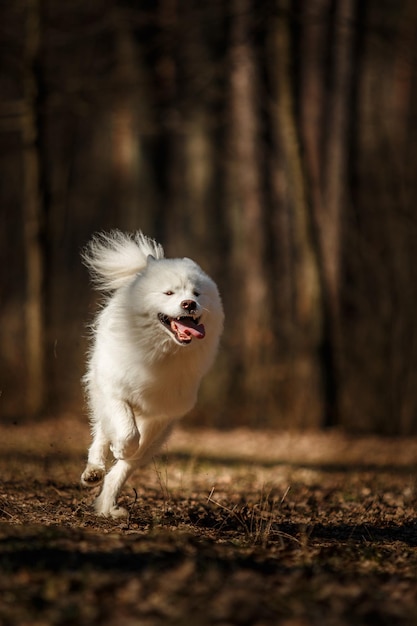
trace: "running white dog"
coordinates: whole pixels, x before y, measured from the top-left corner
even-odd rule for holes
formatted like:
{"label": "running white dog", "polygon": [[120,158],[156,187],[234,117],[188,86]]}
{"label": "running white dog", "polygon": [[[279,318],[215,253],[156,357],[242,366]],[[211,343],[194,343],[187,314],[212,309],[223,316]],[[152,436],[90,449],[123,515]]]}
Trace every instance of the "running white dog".
{"label": "running white dog", "polygon": [[[223,327],[224,314],[218,290],[214,282],[191,259],[165,259],[163,248],[140,232],[130,235],[115,231],[94,237],[83,256],[83,260],[90,270],[97,288],[111,294],[98,315],[94,327],[94,338],[85,381],[91,413],[93,439],[88,455],[88,462],[81,478],[82,486],[93,487],[104,484],[94,505],[99,516],[126,517],[128,512],[117,504],[117,498],[127,478],[139,466],[149,461],[168,436],[174,420],[184,415],[194,406],[201,380],[214,361]],[[110,449],[116,461],[106,475],[106,459]]]}

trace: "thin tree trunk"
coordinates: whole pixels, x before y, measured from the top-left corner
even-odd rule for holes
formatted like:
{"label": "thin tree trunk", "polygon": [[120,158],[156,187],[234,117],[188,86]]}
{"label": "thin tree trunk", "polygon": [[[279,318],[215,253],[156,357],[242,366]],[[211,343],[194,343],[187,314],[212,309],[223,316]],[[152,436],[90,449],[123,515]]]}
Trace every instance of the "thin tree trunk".
{"label": "thin tree trunk", "polygon": [[135,42],[128,11],[118,7],[113,8],[113,22],[115,30],[115,64],[113,80],[116,93],[112,103],[111,112],[112,146],[112,172],[118,199],[118,209],[123,211],[126,227],[132,231],[140,227],[146,232],[151,232],[153,224],[152,216],[146,208],[154,203],[154,183],[145,154],[144,137],[151,134],[153,122],[149,104],[149,84],[143,64],[141,47]]}
{"label": "thin tree trunk", "polygon": [[268,354],[273,348],[273,337],[271,336],[264,255],[265,251],[265,238],[260,173],[259,130],[256,102],[258,77],[250,31],[251,21],[251,5],[249,0],[233,0],[233,20],[231,34],[230,121],[232,193],[229,210],[232,239],[232,261],[237,279],[241,289],[240,311],[236,311],[241,347],[244,384],[249,393],[253,398],[265,395],[267,380],[264,364],[268,363]]}
{"label": "thin tree trunk", "polygon": [[334,4],[331,0],[316,0],[306,3],[308,10],[304,15],[301,43],[302,68],[301,85],[301,123],[308,175],[311,188],[311,197],[319,247],[319,267],[322,285],[323,311],[323,333],[321,353],[326,400],[326,408],[323,426],[330,427],[336,425],[340,418],[340,389],[342,374],[342,358],[340,309],[341,249],[343,216],[348,185],[349,126],[352,89],[352,72],[354,55],[353,38],[355,0],[340,0]]}
{"label": "thin tree trunk", "polygon": [[[289,374],[293,380],[293,396],[289,401],[294,419],[299,424],[320,425],[323,412],[323,402],[319,354],[319,349],[322,339],[322,324],[323,320],[321,283],[308,194],[308,189],[300,150],[299,131],[296,122],[291,70],[291,45],[288,1],[284,7],[281,1],[280,6],[281,10],[271,23],[268,49],[272,67],[271,82],[275,97],[272,107],[272,117],[274,128],[275,144],[281,153],[285,179],[290,228],[288,235],[291,239],[292,256],[293,308],[293,321],[294,331],[292,341],[293,361],[293,371]],[[281,204],[278,210],[284,210]]]}
{"label": "thin tree trunk", "polygon": [[340,282],[341,242],[342,215],[345,202],[345,192],[347,185],[347,167],[350,94],[352,86],[353,30],[354,6],[354,0],[339,0],[336,4],[335,27],[335,38],[332,48],[333,52],[332,93],[329,111],[329,118],[325,121],[327,130],[326,152],[324,166],[324,187],[323,191],[324,205],[322,214],[320,218],[321,222],[320,235],[327,286],[331,303],[331,308],[335,316],[339,318],[339,286]]}
{"label": "thin tree trunk", "polygon": [[326,129],[323,180],[322,204],[317,215],[321,255],[321,265],[323,273],[327,336],[324,343],[324,359],[328,361],[327,367],[328,385],[328,408],[325,426],[330,427],[336,425],[340,418],[340,405],[339,391],[342,372],[341,322],[340,315],[341,245],[343,221],[348,183],[349,126],[351,120],[349,110],[351,103],[354,49],[353,42],[353,30],[355,11],[355,0],[339,0],[336,4],[334,20],[334,38],[332,42],[332,66],[331,79],[332,89],[330,98],[328,119],[324,121]]}
{"label": "thin tree trunk", "polygon": [[23,194],[23,207],[26,262],[26,304],[25,308],[26,324],[26,343],[27,385],[26,408],[30,416],[36,416],[43,407],[45,396],[45,375],[44,352],[45,335],[44,320],[44,260],[42,236],[43,232],[43,209],[40,179],[40,163],[38,147],[38,125],[37,104],[39,95],[35,69],[38,61],[40,44],[40,9],[39,0],[26,0],[26,49],[24,85],[26,105],[26,110],[22,123],[22,130],[24,147],[23,154],[24,185]]}

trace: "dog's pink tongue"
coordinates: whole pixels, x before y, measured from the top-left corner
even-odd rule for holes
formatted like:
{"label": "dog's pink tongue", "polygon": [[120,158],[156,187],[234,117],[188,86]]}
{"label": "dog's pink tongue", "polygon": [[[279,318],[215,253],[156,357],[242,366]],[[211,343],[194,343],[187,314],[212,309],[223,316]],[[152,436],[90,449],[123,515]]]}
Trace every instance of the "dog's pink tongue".
{"label": "dog's pink tongue", "polygon": [[181,339],[188,338],[191,336],[201,339],[205,337],[205,328],[203,324],[198,324],[191,318],[184,318],[179,320],[172,320],[171,325],[175,331]]}

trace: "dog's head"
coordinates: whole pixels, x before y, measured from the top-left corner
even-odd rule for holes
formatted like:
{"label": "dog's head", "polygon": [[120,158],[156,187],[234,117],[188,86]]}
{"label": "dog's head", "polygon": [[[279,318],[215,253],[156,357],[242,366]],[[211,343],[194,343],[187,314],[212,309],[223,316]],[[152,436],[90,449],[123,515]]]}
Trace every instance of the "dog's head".
{"label": "dog's head", "polygon": [[186,346],[199,341],[217,342],[223,326],[223,310],[217,286],[192,259],[154,259],[149,256],[146,270],[139,275],[133,287],[137,293],[140,310],[140,314],[158,323],[158,329],[165,333],[177,346]]}

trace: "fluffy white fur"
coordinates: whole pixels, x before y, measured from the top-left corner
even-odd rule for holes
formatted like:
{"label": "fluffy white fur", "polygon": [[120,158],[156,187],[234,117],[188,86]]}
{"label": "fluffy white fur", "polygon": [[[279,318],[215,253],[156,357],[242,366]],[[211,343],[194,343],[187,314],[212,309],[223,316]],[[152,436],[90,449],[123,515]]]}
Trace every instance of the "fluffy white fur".
{"label": "fluffy white fur", "polygon": [[[95,236],[82,256],[97,287],[110,293],[94,324],[94,335],[85,382],[90,407],[93,440],[89,450],[87,466],[81,477],[82,486],[93,487],[104,483],[94,506],[99,516],[126,517],[127,511],[117,505],[117,498],[127,478],[139,466],[149,461],[166,439],[175,420],[189,411],[195,404],[201,379],[213,363],[223,326],[223,310],[217,286],[191,259],[165,259],[163,248],[140,232],[130,235],[115,231]],[[106,460],[111,450],[115,461],[106,474]]]}

